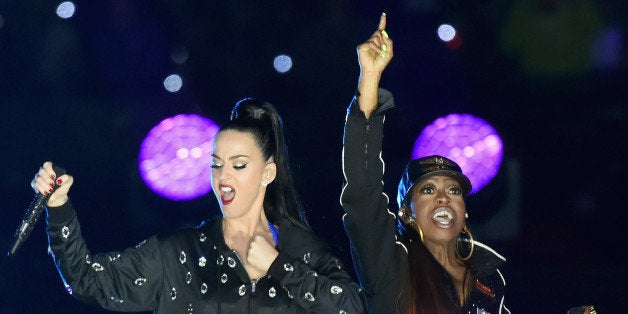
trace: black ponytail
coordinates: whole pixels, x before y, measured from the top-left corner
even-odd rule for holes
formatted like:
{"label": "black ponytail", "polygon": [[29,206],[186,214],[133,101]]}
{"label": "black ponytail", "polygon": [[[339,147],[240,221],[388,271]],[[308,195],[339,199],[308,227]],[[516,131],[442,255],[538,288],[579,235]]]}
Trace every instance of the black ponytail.
{"label": "black ponytail", "polygon": [[283,122],[277,111],[272,104],[252,98],[245,98],[236,103],[231,112],[230,121],[218,131],[235,130],[252,134],[266,161],[272,158],[277,170],[275,178],[266,188],[266,195],[264,201],[264,210],[267,217],[272,223],[276,223],[283,219],[287,219],[295,225],[307,230],[310,229],[293,182],[289,166],[287,147],[285,143],[283,129]]}

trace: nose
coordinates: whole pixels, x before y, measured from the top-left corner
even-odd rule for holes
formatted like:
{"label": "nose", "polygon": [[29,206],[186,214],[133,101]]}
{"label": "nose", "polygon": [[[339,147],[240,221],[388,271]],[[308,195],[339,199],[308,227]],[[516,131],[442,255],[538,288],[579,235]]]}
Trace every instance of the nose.
{"label": "nose", "polygon": [[221,167],[212,169],[212,177],[217,181],[222,181],[231,177],[231,175],[228,169],[225,168],[228,168],[223,166]]}
{"label": "nose", "polygon": [[440,205],[443,204],[449,204],[450,200],[449,197],[445,191],[437,191],[435,198],[435,202]]}

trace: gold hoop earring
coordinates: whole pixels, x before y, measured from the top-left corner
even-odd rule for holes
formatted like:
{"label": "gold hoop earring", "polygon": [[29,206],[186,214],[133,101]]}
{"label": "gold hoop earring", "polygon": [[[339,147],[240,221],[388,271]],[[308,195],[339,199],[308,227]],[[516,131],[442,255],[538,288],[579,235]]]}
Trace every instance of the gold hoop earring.
{"label": "gold hoop earring", "polygon": [[469,253],[466,257],[462,257],[459,252],[459,250],[458,241],[456,244],[456,253],[457,257],[466,262],[467,261],[472,257],[474,250],[474,240],[472,235],[470,231],[467,227],[466,225],[462,228],[461,234],[466,234],[469,236],[471,245]]}
{"label": "gold hoop earring", "polygon": [[[418,229],[420,237],[421,242],[424,243],[424,238],[422,228],[417,224],[416,223],[416,228]],[[413,221],[414,223],[414,219],[412,219]]]}

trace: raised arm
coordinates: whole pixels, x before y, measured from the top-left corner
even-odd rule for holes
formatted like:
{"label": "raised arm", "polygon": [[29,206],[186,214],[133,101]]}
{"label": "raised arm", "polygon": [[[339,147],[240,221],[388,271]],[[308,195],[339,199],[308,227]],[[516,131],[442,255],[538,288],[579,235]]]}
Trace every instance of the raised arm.
{"label": "raised arm", "polygon": [[66,291],[78,299],[93,304],[97,304],[106,309],[120,311],[148,311],[157,309],[163,279],[160,253],[155,238],[151,238],[143,245],[128,249],[123,252],[114,252],[92,255],[81,234],[81,228],[68,194],[74,178],[67,174],[57,177],[50,162],[45,162],[39,170],[31,184],[34,190],[43,194],[48,194],[54,191],[50,188],[56,183],[60,186],[52,193],[47,204],[47,230],[51,254],[64,283]]}
{"label": "raised arm", "polygon": [[357,95],[353,99],[348,109],[344,133],[343,162],[343,171],[345,182],[341,197],[341,203],[346,213],[343,219],[346,231],[351,241],[351,251],[356,271],[372,308],[394,308],[397,283],[395,273],[395,215],[388,211],[388,199],[383,190],[383,182],[384,164],[381,158],[381,151],[383,135],[384,112],[394,106],[392,96],[389,92],[379,88],[379,82],[383,71],[392,58],[392,42],[383,28],[386,26],[386,16],[382,14],[378,29],[367,41],[358,47],[358,54],[360,66],[360,75]]}

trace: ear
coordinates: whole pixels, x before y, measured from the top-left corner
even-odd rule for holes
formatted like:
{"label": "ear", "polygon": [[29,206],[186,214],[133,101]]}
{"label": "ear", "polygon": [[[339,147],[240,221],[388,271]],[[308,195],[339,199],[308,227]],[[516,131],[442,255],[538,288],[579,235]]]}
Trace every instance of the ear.
{"label": "ear", "polygon": [[275,163],[271,161],[265,165],[264,172],[262,180],[262,185],[265,186],[273,182],[276,177],[276,175],[277,167]]}
{"label": "ear", "polygon": [[412,224],[413,221],[414,223],[414,217],[413,217],[410,209],[406,207],[403,207],[399,209],[398,215],[403,223],[406,224]]}

